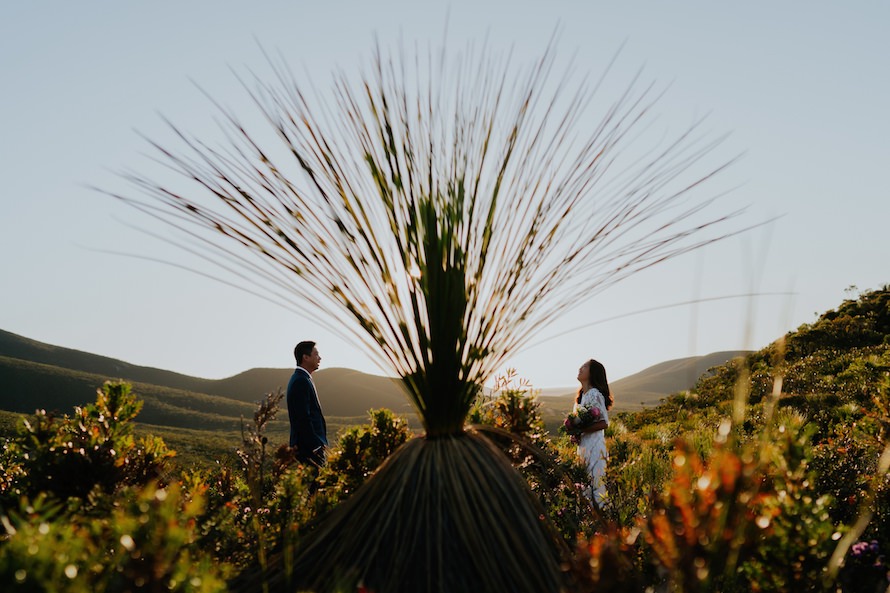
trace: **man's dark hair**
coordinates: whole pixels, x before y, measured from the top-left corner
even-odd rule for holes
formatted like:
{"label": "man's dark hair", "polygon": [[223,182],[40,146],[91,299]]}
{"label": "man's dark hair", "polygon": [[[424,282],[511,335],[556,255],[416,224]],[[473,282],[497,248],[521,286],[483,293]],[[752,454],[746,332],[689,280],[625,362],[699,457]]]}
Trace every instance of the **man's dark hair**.
{"label": "man's dark hair", "polygon": [[301,364],[303,356],[310,356],[312,352],[316,345],[316,342],[312,341],[302,341],[295,346],[294,353],[295,359],[298,366]]}

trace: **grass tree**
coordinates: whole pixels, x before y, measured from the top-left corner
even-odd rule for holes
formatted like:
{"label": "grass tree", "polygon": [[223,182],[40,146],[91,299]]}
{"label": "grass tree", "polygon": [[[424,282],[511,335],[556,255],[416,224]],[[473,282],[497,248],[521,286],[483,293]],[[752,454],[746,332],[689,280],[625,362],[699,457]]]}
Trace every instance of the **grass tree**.
{"label": "grass tree", "polygon": [[141,194],[121,198],[182,231],[183,244],[285,306],[302,307],[309,301],[330,327],[360,340],[385,367],[398,374],[426,430],[393,454],[355,495],[318,523],[288,565],[295,585],[322,590],[360,581],[373,591],[556,591],[565,586],[561,565],[566,553],[526,484],[496,447],[464,423],[481,386],[535,333],[587,297],[644,268],[718,239],[721,223],[735,214],[707,215],[717,192],[700,188],[727,164],[706,164],[719,139],[710,141],[696,123],[670,139],[644,146],[634,140],[645,136],[660,92],[636,78],[598,109],[603,79],[578,78],[571,67],[557,77],[552,49],[524,67],[489,49],[466,48],[462,53],[377,50],[363,75],[337,74],[326,92],[303,84],[282,64],[271,59],[269,80],[253,75],[241,80],[263,118],[261,124],[244,124],[234,112],[219,106],[228,141],[219,148],[176,130],[182,143],[175,150],[156,144],[164,163],[182,175],[181,182],[160,183],[147,176],[131,176]]}

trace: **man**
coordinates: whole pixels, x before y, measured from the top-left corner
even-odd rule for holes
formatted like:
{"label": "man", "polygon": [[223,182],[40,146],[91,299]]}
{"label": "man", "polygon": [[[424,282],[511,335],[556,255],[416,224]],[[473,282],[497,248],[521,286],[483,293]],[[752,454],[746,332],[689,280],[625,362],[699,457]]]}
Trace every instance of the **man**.
{"label": "man", "polygon": [[294,352],[297,366],[288,384],[286,397],[290,424],[290,446],[296,448],[296,457],[301,462],[321,465],[325,463],[326,448],[328,444],[326,433],[326,424],[311,375],[319,366],[321,359],[314,341],[303,341],[296,345]]}

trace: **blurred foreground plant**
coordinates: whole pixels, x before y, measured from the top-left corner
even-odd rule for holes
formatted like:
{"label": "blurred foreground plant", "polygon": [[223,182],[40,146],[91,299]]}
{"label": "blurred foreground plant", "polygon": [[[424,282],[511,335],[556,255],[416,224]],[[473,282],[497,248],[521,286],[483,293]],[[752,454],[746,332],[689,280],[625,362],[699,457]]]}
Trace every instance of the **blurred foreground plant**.
{"label": "blurred foreground plant", "polygon": [[226,566],[214,562],[209,554],[197,546],[196,521],[202,513],[203,499],[194,493],[187,497],[176,484],[163,489],[151,483],[140,488],[127,488],[119,493],[113,510],[106,516],[65,515],[59,505],[42,496],[16,509],[8,509],[2,520],[3,528],[0,532],[0,579],[6,592],[123,593],[142,591],[160,591],[206,593],[225,591]]}
{"label": "blurred foreground plant", "polygon": [[706,460],[684,439],[678,440],[672,456],[672,473],[650,502],[650,508],[631,526],[609,526],[579,547],[574,565],[582,590],[642,591],[646,584],[666,591],[688,593],[762,591],[831,591],[826,579],[829,559],[841,535],[828,514],[829,498],[818,495],[814,488],[809,441],[812,430],[799,419],[790,418],[773,429],[766,429],[770,439],[742,442],[731,436],[728,422]]}

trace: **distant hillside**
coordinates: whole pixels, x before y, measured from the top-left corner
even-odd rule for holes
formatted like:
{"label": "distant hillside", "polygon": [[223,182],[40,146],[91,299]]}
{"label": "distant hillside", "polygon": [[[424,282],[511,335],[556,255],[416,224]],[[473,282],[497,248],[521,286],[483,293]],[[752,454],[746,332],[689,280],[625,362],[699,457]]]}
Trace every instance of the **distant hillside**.
{"label": "distant hillside", "polygon": [[[13,401],[30,402],[31,408],[23,411],[33,412],[34,407],[54,408],[59,404],[66,409],[93,399],[96,387],[107,379],[114,378],[171,389],[234,399],[251,404],[250,408],[266,394],[285,387],[294,369],[252,369],[228,378],[216,380],[198,378],[160,369],[135,365],[115,359],[43,343],[0,330],[0,358],[9,359],[1,362],[0,409],[20,411]],[[314,375],[326,416],[364,416],[368,409],[386,407],[403,414],[413,411],[396,380],[345,369],[319,369]],[[27,379],[16,379],[17,373],[23,372],[21,367],[9,364],[13,359],[44,365],[49,377],[41,383],[41,392],[28,388],[35,381],[34,374],[39,372],[32,368]],[[50,367],[94,375],[99,382],[91,386],[81,381],[69,381],[64,372],[48,371]],[[20,385],[12,394],[7,386]],[[58,389],[53,381],[59,381]]]}
{"label": "distant hillside", "polygon": [[756,404],[773,392],[777,378],[782,377],[779,407],[792,407],[811,418],[827,418],[826,409],[838,409],[850,403],[854,409],[875,410],[877,397],[890,391],[890,285],[881,289],[862,293],[858,298],[845,300],[838,308],[825,312],[813,324],[804,324],[781,339],[740,359],[718,366],[699,379],[689,395],[679,394],[668,398],[664,404],[635,417],[627,423],[633,429],[646,423],[664,422],[675,416],[680,408],[687,414],[699,409],[707,411],[731,401],[736,396],[738,379],[747,378],[749,403]]}
{"label": "distant hillside", "polygon": [[[615,409],[619,411],[631,411],[658,405],[662,399],[674,393],[690,389],[695,385],[699,378],[711,369],[738,357],[747,355],[749,351],[723,351],[704,355],[671,360],[651,366],[637,373],[610,383],[610,387],[615,398]],[[576,394],[577,388],[551,389],[542,390],[541,399],[547,407],[566,409],[571,406]]]}
{"label": "distant hillside", "polygon": [[711,369],[739,357],[747,355],[749,351],[723,351],[705,355],[678,359],[665,362],[649,367],[638,373],[614,382],[612,386],[617,399],[622,400],[632,405],[657,405],[662,398],[674,393],[690,389],[695,385],[699,378]]}
{"label": "distant hillside", "polygon": [[[123,379],[134,383],[134,390],[147,401],[139,422],[187,429],[236,430],[240,425],[240,417],[250,418],[256,402],[266,393],[285,388],[293,369],[252,369],[228,378],[216,380],[198,378],[34,341],[8,332],[0,331],[0,409],[14,412],[31,413],[37,408],[67,412],[74,406],[92,401],[97,387],[107,379]],[[363,420],[370,408],[388,408],[417,422],[411,405],[401,388],[398,380],[340,368],[317,370],[314,377],[326,417]],[[657,405],[661,399],[675,392],[691,388],[699,377],[711,367],[724,363],[744,352],[719,352],[705,356],[684,358],[659,364],[611,384],[616,397],[616,411],[634,411]],[[555,428],[572,404],[575,388],[545,389],[541,398],[548,426]],[[286,416],[282,415],[273,429],[281,431],[286,429]]]}
{"label": "distant hillside", "polygon": [[[102,375],[63,368],[0,356],[0,409],[13,412],[32,413],[37,409],[44,409],[49,412],[70,413],[73,407],[95,401],[97,388],[101,386],[108,377]],[[133,381],[133,389],[145,403],[138,420],[142,423],[209,430],[237,430],[240,425],[240,417],[251,418],[256,407],[248,403],[224,397],[187,391]]]}
{"label": "distant hillside", "polygon": [[400,385],[400,381],[396,379],[372,375],[348,369],[334,368],[330,369],[320,369],[313,374],[313,380],[323,401],[323,407],[325,414],[339,415],[343,416],[354,415],[359,407],[363,412],[371,408],[388,408],[400,414],[414,414],[413,407]]}
{"label": "distant hillside", "polygon": [[0,330],[0,356],[22,360],[99,375],[108,378],[122,378],[131,381],[160,385],[196,392],[215,393],[209,388],[214,381],[202,379],[150,367],[138,366],[115,359],[57,346],[47,344],[8,332]]}

